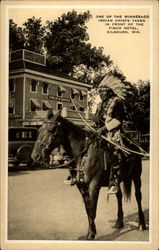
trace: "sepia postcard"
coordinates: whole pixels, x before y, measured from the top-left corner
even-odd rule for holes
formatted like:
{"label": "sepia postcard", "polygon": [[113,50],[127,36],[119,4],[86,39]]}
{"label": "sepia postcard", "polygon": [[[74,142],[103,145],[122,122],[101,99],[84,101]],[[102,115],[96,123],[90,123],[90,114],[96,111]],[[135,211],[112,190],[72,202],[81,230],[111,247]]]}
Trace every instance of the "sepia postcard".
{"label": "sepia postcard", "polygon": [[155,250],[159,249],[159,181],[158,140],[159,114],[158,41],[158,1],[153,0],[129,1],[26,1],[1,1],[1,40],[0,125],[1,208],[0,250],[32,249],[70,250],[74,249],[111,250],[109,249]]}

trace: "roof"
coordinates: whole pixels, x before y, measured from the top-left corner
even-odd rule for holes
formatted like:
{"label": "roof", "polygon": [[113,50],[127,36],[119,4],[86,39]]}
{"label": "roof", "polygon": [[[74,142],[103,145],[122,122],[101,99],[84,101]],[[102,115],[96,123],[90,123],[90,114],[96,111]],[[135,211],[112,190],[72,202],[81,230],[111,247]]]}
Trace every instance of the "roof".
{"label": "roof", "polygon": [[9,127],[9,130],[20,130],[18,131],[27,130],[37,130],[37,128],[35,127]]}
{"label": "roof", "polygon": [[[88,84],[87,82],[79,80],[73,77],[69,76],[69,75],[62,72],[60,72],[56,70],[54,70],[51,68],[50,67],[37,64],[22,60],[17,60],[19,61],[10,62],[9,66],[9,70],[26,69],[28,69],[43,73],[67,79],[72,80],[76,82],[80,82],[83,83]],[[91,88],[91,83],[90,86]]]}

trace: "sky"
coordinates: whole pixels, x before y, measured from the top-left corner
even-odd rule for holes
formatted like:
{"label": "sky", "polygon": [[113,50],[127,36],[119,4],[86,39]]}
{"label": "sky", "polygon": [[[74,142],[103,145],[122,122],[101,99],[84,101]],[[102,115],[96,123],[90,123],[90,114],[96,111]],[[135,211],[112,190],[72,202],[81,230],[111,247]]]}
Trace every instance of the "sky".
{"label": "sky", "polygon": [[[81,8],[81,6],[77,7],[57,7],[39,6],[20,6],[20,8],[15,7],[13,8],[9,8],[9,18],[12,18],[14,22],[20,26],[30,17],[34,16],[37,18],[41,17],[43,24],[45,24],[46,20],[55,20],[64,13],[66,13],[75,9],[79,13],[89,10],[93,16],[86,25],[88,28],[87,32],[88,32],[90,40],[88,41],[94,46],[99,47],[103,47],[105,56],[110,55],[110,59],[114,62],[123,73],[126,77],[127,81],[135,83],[140,79],[144,81],[150,79],[151,70],[150,68],[151,36],[150,21],[150,11],[148,7],[143,8],[135,7],[131,8],[118,6],[114,7],[102,6],[95,7],[89,6]],[[125,18],[125,15],[139,15],[143,17],[144,15],[149,17],[145,18]],[[129,33],[107,33],[107,31],[112,31],[116,30],[120,31],[124,31],[128,30],[129,28]],[[135,27],[139,33],[132,33],[133,28]],[[129,23],[133,23],[128,27],[128,21],[123,21],[129,19]],[[124,25],[128,28],[127,29],[123,29]],[[118,29],[114,29],[115,26]]]}

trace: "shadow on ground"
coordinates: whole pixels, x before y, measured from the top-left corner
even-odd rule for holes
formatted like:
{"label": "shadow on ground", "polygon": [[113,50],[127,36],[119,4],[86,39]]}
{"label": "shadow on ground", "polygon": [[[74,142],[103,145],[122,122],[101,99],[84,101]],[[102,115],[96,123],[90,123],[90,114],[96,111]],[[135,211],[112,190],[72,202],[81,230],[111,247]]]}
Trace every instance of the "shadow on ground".
{"label": "shadow on ground", "polygon": [[18,172],[10,172],[9,171],[8,176],[13,176],[26,175],[31,174],[28,172],[24,171],[20,171]]}
{"label": "shadow on ground", "polygon": [[[134,213],[134,214],[129,215],[126,217],[124,217],[124,227],[120,229],[115,229],[112,233],[98,237],[94,240],[99,241],[114,241],[119,239],[117,238],[124,236],[125,234],[125,240],[130,241],[132,240],[127,238],[129,238],[128,233],[135,232],[137,232],[137,234],[144,232],[146,232],[138,229],[138,213]],[[149,229],[149,209],[145,209],[147,210],[144,210],[145,220],[146,226],[146,230],[147,232]],[[86,240],[86,236],[82,236],[77,240]],[[110,220],[109,222],[113,224],[113,225],[115,224],[115,220]],[[140,242],[140,239],[139,240]]]}

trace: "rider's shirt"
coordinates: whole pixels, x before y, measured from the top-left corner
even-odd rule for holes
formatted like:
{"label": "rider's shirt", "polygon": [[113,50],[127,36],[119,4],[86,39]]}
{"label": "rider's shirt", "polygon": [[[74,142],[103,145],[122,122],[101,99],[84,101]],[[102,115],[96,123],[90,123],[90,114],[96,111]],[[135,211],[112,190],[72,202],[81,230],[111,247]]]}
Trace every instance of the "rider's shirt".
{"label": "rider's shirt", "polygon": [[[96,115],[98,117],[98,121],[96,125],[101,128],[104,124],[105,122],[105,125],[108,131],[110,131],[117,128],[122,126],[122,124],[124,116],[124,109],[122,100],[118,97],[112,97],[108,100],[104,101],[98,104]],[[108,125],[109,123],[109,127]]]}
{"label": "rider's shirt", "polygon": [[98,118],[98,122],[95,124],[99,127],[101,127],[105,125],[108,132],[107,133],[107,137],[118,144],[123,145],[123,141],[120,134],[122,127],[124,116],[124,109],[123,102],[120,97],[115,96],[117,97],[112,97],[107,100],[102,102],[98,104],[96,115]]}

